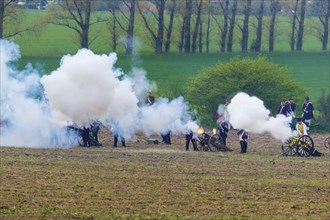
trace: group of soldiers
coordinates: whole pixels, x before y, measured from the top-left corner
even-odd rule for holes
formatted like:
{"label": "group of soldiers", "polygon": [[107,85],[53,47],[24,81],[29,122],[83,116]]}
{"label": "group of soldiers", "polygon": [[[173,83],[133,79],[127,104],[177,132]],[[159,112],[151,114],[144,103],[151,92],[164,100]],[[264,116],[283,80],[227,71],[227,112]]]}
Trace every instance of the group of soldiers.
{"label": "group of soldiers", "polygon": [[314,109],[313,105],[310,101],[309,97],[305,97],[304,99],[304,103],[302,107],[302,116],[300,117],[296,117],[295,114],[296,104],[295,104],[293,99],[289,99],[287,102],[284,98],[281,102],[281,104],[278,111],[278,114],[282,114],[287,116],[291,116],[297,120],[295,127],[298,133],[298,136],[307,135],[307,130],[308,132],[310,125],[311,127],[311,121],[314,117],[313,113]]}
{"label": "group of soldiers", "polygon": [[[310,126],[311,122],[311,121],[314,117],[313,112],[314,108],[312,103],[310,101],[309,97],[305,97],[304,99],[304,103],[302,107],[302,113],[303,111],[302,117],[297,117],[297,119],[301,120],[308,126]],[[295,113],[296,105],[293,99],[289,99],[287,102],[285,99],[282,99],[281,104],[278,110],[277,114],[282,114],[287,116],[291,116],[294,118],[296,118]]]}
{"label": "group of soldiers", "polygon": [[[90,139],[92,137],[88,134],[91,134],[94,139],[95,139],[97,143],[99,143],[98,138],[98,134],[100,126],[100,121],[96,121],[99,123],[93,122],[89,125],[91,126],[84,126],[82,132],[82,139],[83,137],[84,146],[88,146],[92,144],[91,143]],[[126,147],[126,143],[123,130],[119,124],[120,123],[116,120],[112,120],[111,123],[111,127],[109,127],[114,137],[113,147],[118,147],[119,138],[123,147]],[[153,105],[155,101],[155,98],[152,94],[150,90],[149,92],[148,90],[146,99],[144,105],[149,106]],[[161,134],[162,138],[163,138],[162,143],[169,144],[171,144],[170,133],[170,131]]]}
{"label": "group of soldiers", "polygon": [[[310,101],[309,97],[305,97],[304,102],[302,109],[303,113],[302,116],[297,118],[295,115],[296,105],[293,99],[285,100],[283,99],[277,113],[282,115],[291,116],[297,119],[297,123],[295,127],[297,131],[299,136],[303,135],[307,135],[307,131],[311,123],[311,120],[314,118],[313,111],[314,110],[313,105]],[[230,126],[228,118],[228,113],[226,110],[227,105],[229,104],[229,100],[225,100],[225,115],[223,116],[223,120],[218,121],[218,126],[217,130],[220,136],[220,140],[224,145],[224,151],[231,151],[226,142]],[[247,153],[247,149],[248,145],[247,141],[249,138],[248,132],[244,129],[240,129],[237,133],[239,140],[241,148],[240,153]],[[97,135],[99,130],[99,125],[96,121],[89,130],[86,127],[85,135],[83,135],[84,143],[86,145],[88,145],[88,137],[87,133],[91,132],[97,141],[98,143],[98,139]],[[193,150],[197,151],[197,147],[196,138],[190,129],[185,135],[186,143],[185,147],[188,152],[190,142],[192,142]],[[114,147],[117,147],[118,138],[120,137],[123,146],[125,146],[125,139],[120,133],[122,132],[113,131],[114,135]],[[153,105],[155,101],[154,96],[149,91],[144,105]],[[161,135],[163,139],[163,143],[167,144],[171,144],[170,136],[170,132]]]}
{"label": "group of soldiers", "polygon": [[[295,117],[296,104],[292,98],[288,99],[289,100],[282,99],[281,104],[278,110],[277,114],[281,114],[287,116],[291,116],[292,118],[297,120],[295,127],[298,133],[298,136],[307,135],[307,131],[311,125],[311,121],[314,117],[313,112],[314,108],[312,103],[310,101],[309,97],[304,97],[304,103],[302,107],[302,112],[303,112],[301,117]],[[228,122],[229,115],[226,109],[229,103],[229,102],[226,98],[224,108],[225,108],[225,112],[223,116],[220,116],[221,120],[219,120],[219,115],[217,115],[216,119],[218,123],[218,127],[217,129],[221,140],[225,146],[224,151],[231,150],[226,145],[226,141],[230,127],[230,125]],[[240,143],[241,149],[240,153],[247,153],[248,142],[246,141],[249,139],[249,135],[247,131],[241,128],[237,133],[239,137],[239,141]],[[191,131],[186,134],[186,150],[189,150],[189,143],[192,142],[194,150],[197,150],[196,142]]]}

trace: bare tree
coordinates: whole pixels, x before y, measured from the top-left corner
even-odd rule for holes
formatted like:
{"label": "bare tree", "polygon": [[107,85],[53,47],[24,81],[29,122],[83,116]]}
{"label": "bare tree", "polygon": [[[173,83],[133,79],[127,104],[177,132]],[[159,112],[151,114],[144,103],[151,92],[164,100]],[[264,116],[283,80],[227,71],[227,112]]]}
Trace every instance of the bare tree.
{"label": "bare tree", "polygon": [[196,0],[197,8],[197,15],[196,19],[195,26],[193,33],[192,40],[192,52],[195,53],[197,48],[197,40],[198,32],[200,28],[201,18],[202,6],[203,0],[199,0],[199,4],[197,1],[198,0]]}
{"label": "bare tree", "polygon": [[184,26],[184,49],[185,53],[190,53],[191,41],[191,34],[190,32],[191,28],[191,24],[192,6],[192,0],[186,0],[185,5],[185,9]]}
{"label": "bare tree", "polygon": [[199,33],[199,53],[202,53],[203,49],[203,39],[202,41],[203,37],[203,24],[202,26],[203,22],[200,22],[200,25],[199,30],[200,28]]}
{"label": "bare tree", "polygon": [[90,39],[89,31],[91,26],[97,23],[106,21],[99,16],[94,16],[95,19],[91,20],[91,15],[94,10],[93,5],[94,1],[90,0],[83,1],[79,0],[63,0],[49,9],[48,12],[50,17],[48,18],[50,23],[57,25],[64,26],[75,31],[79,35],[80,48],[89,48],[89,46],[97,37]]}
{"label": "bare tree", "polygon": [[249,27],[249,20],[251,12],[251,8],[252,0],[247,0],[246,5],[244,7],[244,13],[243,11],[244,16],[243,27],[241,28],[242,34],[241,51],[243,52],[247,52],[248,46]]}
{"label": "bare tree", "polygon": [[115,8],[111,8],[110,10],[113,15],[112,24],[112,48],[113,52],[116,52],[117,48],[117,33],[116,35],[117,29],[117,23],[115,17],[116,10]]}
{"label": "bare tree", "polygon": [[295,42],[296,36],[295,38],[296,28],[296,22],[298,19],[297,14],[298,4],[299,0],[295,0],[295,3],[293,7],[293,10],[291,10],[292,16],[293,14],[292,23],[291,29],[290,42],[290,47],[291,51],[294,51],[295,49]]}
{"label": "bare tree", "polygon": [[174,15],[175,17],[176,7],[176,0],[172,0],[172,4],[169,9],[170,13],[170,19],[168,27],[165,25],[164,27],[166,31],[166,39],[165,48],[165,52],[168,53],[170,52],[171,38],[173,29]]}
{"label": "bare tree", "polygon": [[326,13],[324,13],[324,16],[319,16],[319,20],[320,20],[323,26],[323,30],[324,30],[321,38],[322,40],[322,50],[327,50],[328,46],[329,27],[330,9],[330,1],[322,1],[324,2],[322,3],[327,2],[327,7],[324,8],[327,8]]}
{"label": "bare tree", "polygon": [[261,0],[260,5],[260,7],[256,15],[258,24],[257,25],[256,37],[255,44],[254,43],[255,48],[254,48],[256,52],[260,52],[261,48],[262,36],[263,18],[264,12],[264,6],[265,0]]}
{"label": "bare tree", "polygon": [[180,34],[180,38],[178,46],[179,52],[180,53],[184,52],[183,51],[184,41],[184,34],[185,24],[183,21],[182,24]]}
{"label": "bare tree", "polygon": [[[144,7],[144,9],[141,9],[141,5],[142,1],[138,2],[137,6],[141,16],[144,22],[144,25],[151,35],[152,39],[154,40],[155,46],[155,52],[158,53],[162,53],[163,51],[163,47],[164,27],[164,18],[165,0],[151,0],[149,1],[156,5],[156,7],[157,13],[152,10],[148,7]],[[158,25],[157,26],[157,34],[155,30],[153,30],[153,25],[147,21],[152,19],[147,19],[148,14],[155,19]]]}
{"label": "bare tree", "polygon": [[178,4],[178,8],[177,6],[178,11],[182,18],[182,21],[180,33],[180,37],[178,45],[179,53],[182,53],[184,48],[184,44],[185,30],[185,6],[183,2],[184,1],[179,1]]}
{"label": "bare tree", "polygon": [[36,32],[42,27],[35,22],[32,22],[31,25],[26,26],[22,25],[23,21],[25,18],[24,11],[15,9],[14,4],[16,4],[16,0],[0,0],[0,38],[10,38],[15,36],[20,35],[25,32]]}
{"label": "bare tree", "polygon": [[322,50],[326,50],[328,49],[329,35],[329,27],[330,7],[330,1],[326,0],[320,0],[313,3],[313,9],[312,7],[313,14],[315,14],[318,18],[321,23],[321,26],[317,24],[316,23],[313,27],[316,33],[315,33],[317,38],[321,41],[322,45]]}
{"label": "bare tree", "polygon": [[229,0],[225,0],[224,5],[222,1],[221,4],[220,3],[223,12],[223,16],[224,22],[221,36],[220,49],[221,52],[225,52],[226,41],[228,29],[228,20],[229,4]]}
{"label": "bare tree", "polygon": [[279,5],[279,0],[271,0],[270,3],[270,11],[271,15],[269,29],[269,52],[273,52],[274,50],[275,33],[275,29],[276,17],[278,11],[277,9]]}
{"label": "bare tree", "polygon": [[7,12],[12,3],[14,3],[14,0],[6,1],[5,3],[5,0],[0,0],[0,38],[4,38],[3,32],[4,26],[4,22],[7,16],[8,16],[8,12]]}
{"label": "bare tree", "polygon": [[206,36],[206,53],[209,53],[209,49],[210,37],[209,38],[210,34],[210,25],[211,21],[210,16],[211,18],[210,14],[211,16],[211,0],[209,0],[207,4],[207,21]]}
{"label": "bare tree", "polygon": [[300,6],[301,10],[300,14],[299,25],[297,36],[297,43],[296,47],[297,51],[302,51],[303,42],[304,26],[305,15],[306,7],[306,0],[301,0],[301,4]]}
{"label": "bare tree", "polygon": [[[115,13],[115,18],[117,23],[122,30],[126,33],[126,51],[125,53],[130,56],[133,52],[133,46],[134,28],[135,14],[136,0],[122,0],[124,7],[119,7],[119,11],[121,15],[120,17],[116,14]],[[127,16],[127,11],[129,12]]]}
{"label": "bare tree", "polygon": [[118,36],[117,29],[116,12],[119,10],[120,2],[116,1],[111,1],[109,2],[108,3],[108,8],[110,12],[112,15],[112,20],[110,20],[110,24],[109,24],[111,31],[111,38],[112,42],[111,43],[112,47],[112,51],[115,52],[116,52],[117,48],[118,41],[117,43]]}
{"label": "bare tree", "polygon": [[[216,24],[220,31],[220,37],[219,42],[220,52],[225,52],[227,35],[228,29],[228,20],[229,4],[229,0],[225,0],[225,2],[220,2],[220,8],[212,7],[213,9],[211,15]],[[219,10],[220,12],[220,13],[218,12]]]}
{"label": "bare tree", "polygon": [[229,30],[228,34],[227,51],[228,52],[232,52],[233,41],[233,37],[235,24],[235,19],[237,11],[237,6],[238,0],[234,0],[233,5],[231,10],[231,14]]}

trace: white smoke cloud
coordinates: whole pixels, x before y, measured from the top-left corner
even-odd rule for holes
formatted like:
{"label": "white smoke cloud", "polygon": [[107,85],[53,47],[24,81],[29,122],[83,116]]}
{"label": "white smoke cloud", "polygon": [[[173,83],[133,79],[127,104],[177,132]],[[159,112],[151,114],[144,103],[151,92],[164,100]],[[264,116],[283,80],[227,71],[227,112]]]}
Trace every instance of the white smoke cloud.
{"label": "white smoke cloud", "polygon": [[67,55],[62,58],[60,67],[49,75],[42,77],[41,82],[44,87],[52,109],[62,115],[65,120],[72,120],[78,123],[87,122],[92,119],[100,119],[105,118],[109,115],[117,120],[122,124],[129,124],[128,116],[136,113],[138,100],[132,89],[132,83],[128,80],[120,80],[118,77],[123,74],[119,72],[113,67],[117,59],[115,52],[108,55],[95,55],[92,51],[85,49],[81,49],[74,56]]}
{"label": "white smoke cloud", "polygon": [[186,129],[183,119],[188,110],[188,105],[182,97],[170,101],[165,98],[160,98],[154,105],[138,107],[138,102],[144,103],[145,95],[147,90],[154,90],[157,88],[155,83],[148,80],[146,76],[146,72],[140,68],[133,68],[131,75],[126,75],[119,70],[113,67],[117,59],[116,54],[112,52],[109,56],[105,55],[96,55],[92,51],[85,49],[81,49],[74,56],[68,55],[63,57],[59,68],[48,76],[44,76],[41,80],[53,111],[57,113],[52,115],[57,117],[54,121],[72,120],[78,123],[85,123],[92,119],[98,119],[104,122],[108,127],[112,125],[111,121],[117,121],[126,139],[134,139],[136,131],[148,134],[158,134],[170,130],[174,133],[184,133]]}
{"label": "white smoke cloud", "polygon": [[157,86],[155,82],[147,79],[147,74],[145,70],[141,68],[138,68],[134,67],[129,75],[126,76],[127,80],[129,80],[133,86],[133,90],[138,98],[140,103],[144,103],[146,96],[147,91],[155,91],[157,90]]}
{"label": "white smoke cloud", "polygon": [[259,134],[267,132],[271,134],[275,138],[283,142],[289,138],[292,134],[290,123],[292,119],[291,117],[287,117],[283,115],[278,115],[275,117],[270,117],[270,111],[264,107],[263,101],[254,96],[252,97],[245,93],[242,92],[235,95],[228,106],[228,110],[230,118],[229,120],[232,126],[237,129],[245,129],[250,132],[259,133]]}
{"label": "white smoke cloud", "polygon": [[227,105],[221,104],[218,106],[217,113],[217,123],[219,124],[224,121],[228,122],[229,120],[229,114],[227,109]]}
{"label": "white smoke cloud", "polygon": [[1,138],[0,136],[1,146],[28,146],[33,147],[44,146],[48,146],[51,135],[51,133],[47,116],[41,107],[42,106],[40,101],[34,97],[38,94],[35,88],[40,88],[38,72],[32,69],[31,65],[28,65],[26,69],[22,71],[17,70],[11,66],[11,62],[17,61],[20,57],[19,47],[12,42],[4,40],[0,40],[0,47],[1,87],[1,98],[0,102],[1,106]]}
{"label": "white smoke cloud", "polygon": [[170,101],[166,98],[159,98],[154,104],[150,106],[146,106],[142,107],[140,113],[141,117],[140,124],[141,129],[148,135],[155,134],[166,133],[168,130],[175,134],[185,134],[189,129],[196,133],[197,133],[198,125],[190,120],[189,121],[188,108],[189,110],[188,103],[181,97],[179,97]]}
{"label": "white smoke cloud", "polygon": [[98,119],[106,125],[111,126],[111,122],[116,121],[123,132],[126,139],[134,139],[136,132],[142,132],[148,135],[157,134],[170,130],[174,134],[184,133],[189,129],[197,133],[198,125],[194,122],[188,120],[188,103],[181,97],[170,101],[165,98],[160,98],[151,106],[138,107],[138,101],[143,102],[147,90],[153,91],[157,89],[156,84],[148,80],[145,71],[140,68],[133,68],[130,75],[126,75],[119,69],[113,68],[118,56],[114,53],[107,55],[97,55],[86,49],[81,49],[74,55],[64,55],[58,69],[40,78],[38,72],[30,65],[23,71],[18,71],[10,67],[10,62],[20,59],[19,47],[13,43],[1,40],[1,119],[5,125],[1,129],[1,146],[21,146],[36,147],[59,146],[67,144],[62,141],[68,122],[75,122],[79,126],[88,123],[93,119]]}

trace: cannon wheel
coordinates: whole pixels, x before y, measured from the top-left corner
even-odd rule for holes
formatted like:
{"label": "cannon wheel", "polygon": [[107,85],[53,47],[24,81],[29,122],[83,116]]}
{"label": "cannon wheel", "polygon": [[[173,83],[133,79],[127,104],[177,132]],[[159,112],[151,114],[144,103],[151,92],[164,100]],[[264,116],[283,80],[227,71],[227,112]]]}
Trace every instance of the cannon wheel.
{"label": "cannon wheel", "polygon": [[218,134],[215,134],[211,136],[209,140],[209,147],[212,152],[214,152],[221,149],[223,146],[224,148],[223,143],[221,140],[220,142],[220,138]]}
{"label": "cannon wheel", "polygon": [[327,148],[330,148],[330,136],[326,138],[324,142],[324,146]]}
{"label": "cannon wheel", "polygon": [[90,145],[93,146],[99,147],[102,145],[97,141],[96,140],[93,135],[90,135],[89,137],[90,141]]}
{"label": "cannon wheel", "polygon": [[78,140],[79,146],[84,146],[84,142],[82,137],[80,134],[77,138]]}
{"label": "cannon wheel", "polygon": [[282,150],[282,155],[285,156],[292,156],[296,155],[297,152],[296,149],[294,140],[291,138],[290,138],[281,146]]}
{"label": "cannon wheel", "polygon": [[311,155],[313,153],[314,149],[314,145],[313,141],[311,137],[307,135],[303,135],[297,140],[296,145],[298,155],[301,156],[307,157]]}
{"label": "cannon wheel", "polygon": [[77,136],[79,135],[78,132],[70,129],[67,129],[66,138],[67,136],[67,142],[68,140],[67,144],[70,146],[72,146],[76,144]]}
{"label": "cannon wheel", "polygon": [[205,151],[204,146],[201,144],[200,140],[196,140],[196,144],[198,152],[199,151]]}
{"label": "cannon wheel", "polygon": [[58,135],[58,140],[60,145],[61,143],[61,146],[72,146],[76,144],[77,144],[77,135],[78,135],[76,130],[75,130],[70,127],[66,127],[61,129]]}

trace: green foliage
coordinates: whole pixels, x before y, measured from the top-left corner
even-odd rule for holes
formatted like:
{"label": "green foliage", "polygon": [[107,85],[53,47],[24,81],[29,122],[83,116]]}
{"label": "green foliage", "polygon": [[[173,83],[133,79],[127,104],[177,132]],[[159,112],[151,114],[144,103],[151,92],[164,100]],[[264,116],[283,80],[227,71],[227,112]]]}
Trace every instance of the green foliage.
{"label": "green foliage", "polygon": [[212,123],[214,114],[215,115],[218,105],[224,103],[224,99],[231,98],[238,92],[244,92],[252,96],[255,96],[264,101],[266,108],[270,109],[272,113],[276,113],[281,99],[286,98],[295,97],[296,100],[302,100],[306,92],[302,84],[296,82],[290,78],[288,69],[271,62],[262,56],[254,58],[242,58],[236,57],[225,63],[219,63],[212,67],[204,69],[198,74],[190,79],[189,85],[186,89],[187,93],[186,99],[193,104],[205,107],[204,113],[209,116],[201,122],[208,124]]}
{"label": "green foliage", "polygon": [[[171,98],[180,95],[185,96],[185,93],[177,86],[184,87],[187,83],[187,78],[196,75],[200,70],[214,65],[219,62],[227,62],[231,59],[237,56],[237,53],[211,54],[172,54],[152,55],[142,54],[138,56],[132,56],[118,55],[118,59],[115,65],[116,68],[121,68],[125,73],[129,73],[133,67],[137,66],[146,70],[148,79],[156,82],[158,87],[157,96],[163,96]],[[302,83],[306,89],[310,98],[313,102],[321,93],[321,87],[329,91],[329,82],[330,78],[329,71],[329,52],[304,52],[300,53],[282,52],[279,53],[265,53],[264,55],[271,61],[281,66],[288,67],[290,76],[295,80]],[[35,66],[40,67],[45,71],[41,71],[42,74],[48,74],[59,67],[61,57],[23,57],[19,60],[19,68],[22,69],[30,62]],[[247,57],[257,57],[256,53],[241,53],[240,58]],[[302,108],[302,101],[296,100],[297,105],[297,110]],[[136,60],[140,61],[137,64]],[[290,97],[295,99],[297,97]]]}
{"label": "green foliage", "polygon": [[318,110],[318,114],[314,114],[315,118],[319,124],[322,130],[330,131],[330,92],[326,93],[325,89],[324,91],[323,89],[322,92],[320,96],[316,101],[316,110]]}

